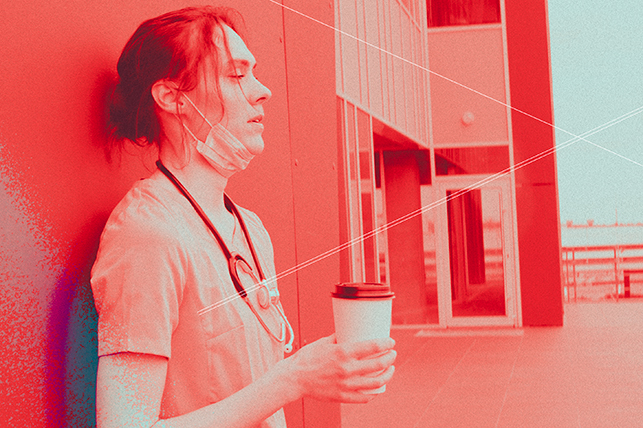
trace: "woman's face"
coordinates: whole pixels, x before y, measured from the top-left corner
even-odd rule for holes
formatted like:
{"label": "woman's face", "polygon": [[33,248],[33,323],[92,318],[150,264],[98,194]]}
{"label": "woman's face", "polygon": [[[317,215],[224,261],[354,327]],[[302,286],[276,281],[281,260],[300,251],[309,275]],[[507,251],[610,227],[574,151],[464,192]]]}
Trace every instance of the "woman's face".
{"label": "woman's face", "polygon": [[[190,98],[194,100],[197,106],[213,125],[219,122],[242,143],[251,153],[256,155],[262,153],[264,146],[262,135],[264,127],[262,123],[264,113],[262,104],[272,97],[270,90],[258,81],[254,75],[256,60],[239,35],[227,26],[223,26],[229,47],[230,57],[226,51],[222,36],[221,31],[215,31],[215,41],[219,54],[221,62],[219,69],[220,75],[215,77],[211,71],[206,77],[206,82],[200,82],[195,90],[189,93]],[[204,141],[210,129],[198,113],[189,115],[192,123],[198,124],[195,133],[198,138]],[[218,100],[214,78],[219,79],[222,100]],[[224,113],[221,118],[221,103],[224,108]]]}

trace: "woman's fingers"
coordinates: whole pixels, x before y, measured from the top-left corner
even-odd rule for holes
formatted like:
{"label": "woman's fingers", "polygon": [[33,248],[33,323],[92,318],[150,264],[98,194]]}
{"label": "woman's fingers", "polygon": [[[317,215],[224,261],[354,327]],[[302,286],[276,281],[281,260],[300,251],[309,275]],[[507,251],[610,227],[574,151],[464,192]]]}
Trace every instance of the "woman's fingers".
{"label": "woman's fingers", "polygon": [[337,344],[335,336],[331,335],[303,347],[298,352],[288,359],[302,394],[321,399],[351,403],[364,403],[374,399],[374,394],[365,394],[359,391],[379,388],[390,380],[394,371],[393,364],[397,355],[393,348],[395,341],[390,338],[385,338],[353,343],[345,343]]}
{"label": "woman's fingers", "polygon": [[352,375],[371,375],[374,373],[381,372],[394,364],[397,354],[396,350],[390,350],[370,358],[366,358],[359,360],[352,360],[348,367]]}
{"label": "woman's fingers", "polygon": [[346,343],[343,345],[346,351],[353,357],[357,359],[361,359],[375,356],[376,355],[391,350],[395,345],[395,341],[389,337],[387,338],[375,339],[366,341]]}
{"label": "woman's fingers", "polygon": [[367,394],[357,391],[353,391],[349,392],[342,393],[336,400],[331,400],[334,401],[344,403],[350,403],[354,404],[367,403],[375,398],[375,394]]}
{"label": "woman's fingers", "polygon": [[387,384],[391,380],[395,370],[395,366],[392,365],[382,371],[372,376],[357,376],[346,381],[346,387],[349,389],[359,391],[376,389]]}
{"label": "woman's fingers", "polygon": [[382,371],[393,365],[395,361],[398,353],[394,350],[390,350],[381,355],[374,358],[366,359],[359,360],[360,367],[358,373],[361,374],[365,374]]}
{"label": "woman's fingers", "polygon": [[396,344],[393,339],[387,338],[368,341],[345,344],[344,350],[351,361],[346,367],[347,371],[350,376],[373,376],[381,373],[393,365],[397,356],[397,352],[391,348]]}

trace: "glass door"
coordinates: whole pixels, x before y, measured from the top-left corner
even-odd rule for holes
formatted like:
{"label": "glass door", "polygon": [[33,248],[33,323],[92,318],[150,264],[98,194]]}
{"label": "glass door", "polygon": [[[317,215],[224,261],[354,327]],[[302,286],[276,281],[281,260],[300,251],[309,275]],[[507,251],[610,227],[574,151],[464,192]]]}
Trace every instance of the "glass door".
{"label": "glass door", "polygon": [[478,180],[470,178],[452,178],[436,179],[437,198],[447,200],[436,208],[437,221],[436,240],[438,254],[443,262],[438,264],[438,297],[441,326],[517,326],[516,307],[516,277],[513,226],[509,178],[497,179],[486,185],[469,190]]}

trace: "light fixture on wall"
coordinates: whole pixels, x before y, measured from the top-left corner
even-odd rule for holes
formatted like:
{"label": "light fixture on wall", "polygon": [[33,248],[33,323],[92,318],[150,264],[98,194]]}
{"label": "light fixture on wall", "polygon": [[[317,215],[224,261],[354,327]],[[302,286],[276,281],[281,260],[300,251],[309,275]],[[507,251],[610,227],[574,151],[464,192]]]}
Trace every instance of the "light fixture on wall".
{"label": "light fixture on wall", "polygon": [[475,119],[475,118],[474,114],[470,111],[466,111],[463,115],[461,119],[462,124],[466,127],[472,125]]}

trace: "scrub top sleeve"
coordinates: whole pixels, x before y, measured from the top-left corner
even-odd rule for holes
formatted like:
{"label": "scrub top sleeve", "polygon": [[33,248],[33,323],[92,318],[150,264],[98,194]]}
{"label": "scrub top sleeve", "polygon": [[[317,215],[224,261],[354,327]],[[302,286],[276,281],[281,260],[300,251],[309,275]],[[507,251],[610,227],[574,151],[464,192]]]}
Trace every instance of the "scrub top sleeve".
{"label": "scrub top sleeve", "polygon": [[178,323],[178,314],[185,282],[185,257],[176,231],[168,221],[154,221],[154,217],[121,215],[109,221],[103,233],[96,262],[92,270],[91,282],[98,315],[98,356],[124,352],[132,352],[158,355],[169,358],[171,354],[171,336]]}

